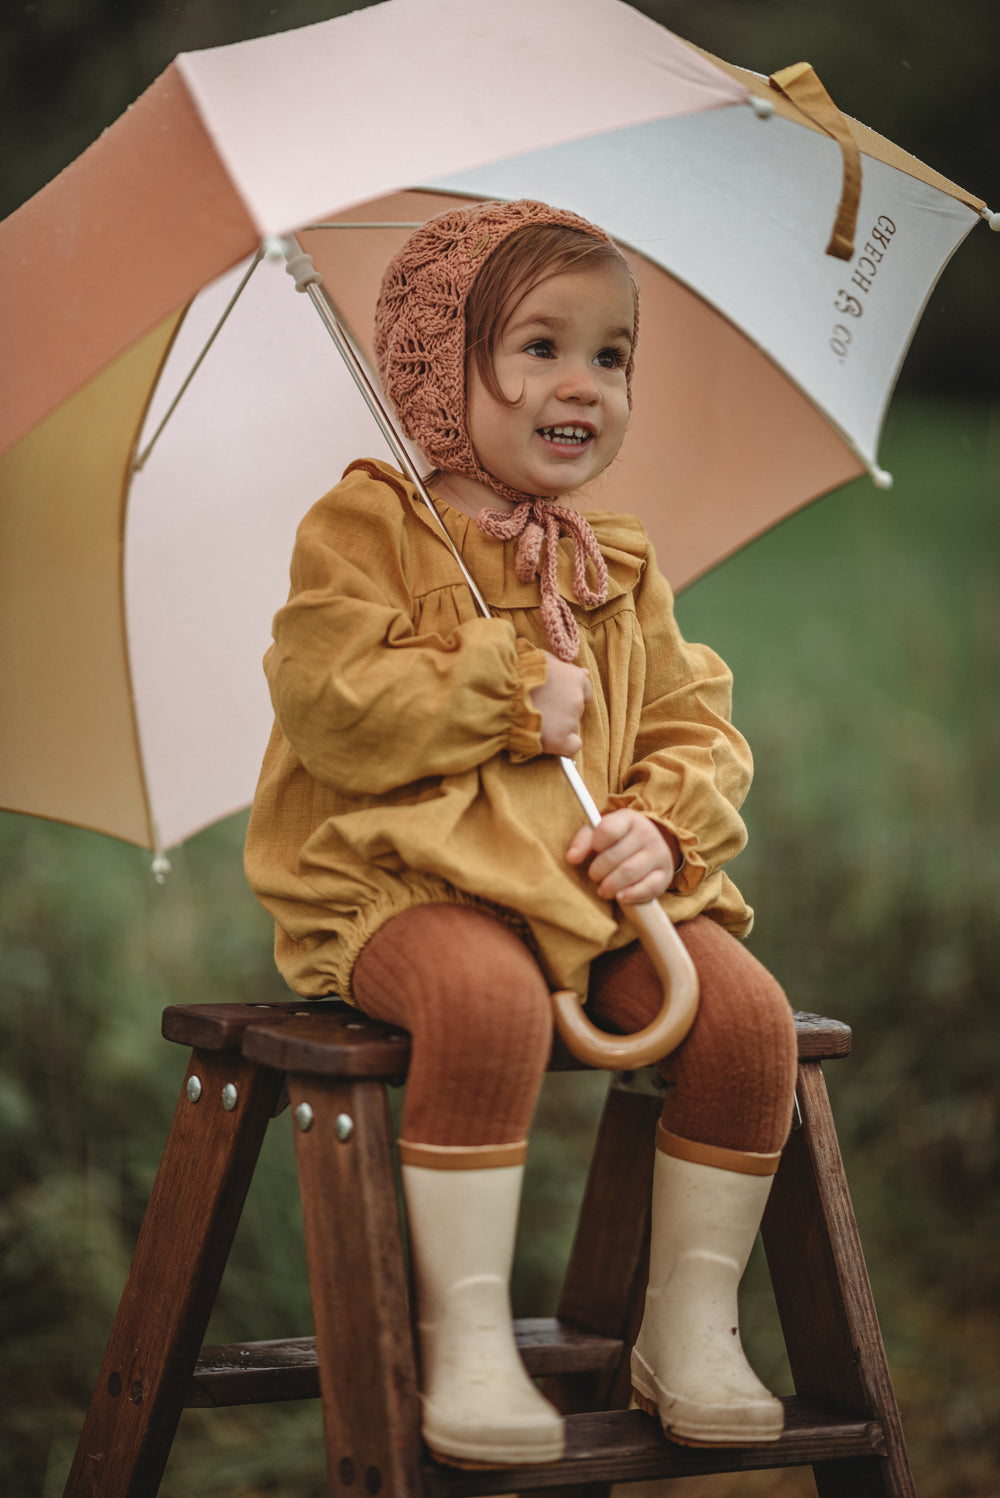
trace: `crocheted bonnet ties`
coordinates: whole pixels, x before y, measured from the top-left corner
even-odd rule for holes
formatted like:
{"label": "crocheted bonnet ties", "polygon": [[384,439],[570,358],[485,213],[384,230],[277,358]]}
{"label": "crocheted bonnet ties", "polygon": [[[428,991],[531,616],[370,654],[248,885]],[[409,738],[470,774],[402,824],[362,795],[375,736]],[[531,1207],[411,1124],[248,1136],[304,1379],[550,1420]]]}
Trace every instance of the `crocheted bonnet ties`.
{"label": "crocheted bonnet ties", "polygon": [[[589,523],[576,511],[556,503],[554,498],[517,492],[481,466],[469,436],[466,421],[466,305],[470,291],[490,255],[513,233],[536,224],[571,227],[603,243],[613,243],[605,232],[574,213],[529,200],[510,203],[490,203],[443,212],[415,231],[386,268],[376,311],[374,349],[380,379],[399,416],[404,431],[438,469],[476,479],[513,503],[515,510],[481,509],[476,521],[481,532],[500,541],[519,537],[515,568],[521,582],[540,575],[542,623],[553,653],[567,662],[577,659],[580,639],[572,610],[557,589],[558,538],[565,533],[574,537],[573,592],[581,606],[592,608],[606,601],[608,571]],[[631,355],[626,370],[630,405],[633,360]],[[587,561],[593,566],[596,586],[587,583]]]}

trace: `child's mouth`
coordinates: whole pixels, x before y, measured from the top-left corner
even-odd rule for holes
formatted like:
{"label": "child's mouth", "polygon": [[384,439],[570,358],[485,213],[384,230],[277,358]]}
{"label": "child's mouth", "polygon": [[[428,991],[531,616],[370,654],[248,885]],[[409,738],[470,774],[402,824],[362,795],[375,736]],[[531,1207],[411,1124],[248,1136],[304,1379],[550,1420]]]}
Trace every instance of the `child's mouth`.
{"label": "child's mouth", "polygon": [[557,445],[569,448],[580,448],[593,438],[593,432],[587,428],[571,425],[562,425],[537,429],[544,439]]}

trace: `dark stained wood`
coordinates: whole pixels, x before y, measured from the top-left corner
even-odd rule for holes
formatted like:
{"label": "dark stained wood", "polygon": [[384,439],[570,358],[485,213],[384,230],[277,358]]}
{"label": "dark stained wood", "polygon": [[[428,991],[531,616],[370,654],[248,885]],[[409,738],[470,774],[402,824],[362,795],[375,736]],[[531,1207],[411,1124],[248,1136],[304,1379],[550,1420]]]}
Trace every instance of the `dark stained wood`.
{"label": "dark stained wood", "polygon": [[[162,1034],[169,1041],[206,1050],[239,1050],[251,1026],[258,1034],[249,1053],[262,1062],[282,1069],[317,1070],[321,1074],[394,1076],[403,1058],[401,1051],[372,1052],[370,1042],[398,1044],[400,1030],[372,1019],[338,998],[320,1001],[295,999],[257,1004],[192,1004],[167,1007],[162,1016]],[[851,1028],[838,1021],[800,1012],[795,1017],[800,1059],[830,1059],[850,1053]],[[548,1069],[552,1071],[587,1070],[586,1065],[575,1058],[556,1036]],[[322,1020],[324,1029],[318,1029],[315,1022]],[[345,1064],[353,1070],[338,1071]]]}
{"label": "dark stained wood", "polygon": [[[419,1412],[413,1340],[407,1304],[404,1259],[393,1167],[392,1133],[385,1089],[382,1083],[291,1075],[289,1084],[317,1346],[331,1493],[361,1484],[369,1494],[382,1493],[392,1498],[417,1498],[421,1494]],[[313,1120],[307,1131],[298,1126],[298,1112],[305,1104],[312,1110]],[[338,1137],[337,1120],[350,1120],[350,1137]]]}
{"label": "dark stained wood", "polygon": [[242,1052],[251,1059],[279,1069],[319,1077],[366,1077],[393,1081],[405,1079],[410,1057],[410,1037],[405,1032],[371,1022],[348,1007],[346,1013],[315,1015],[308,1013],[289,1023],[260,1023],[249,1026],[242,1040]]}
{"label": "dark stained wood", "polygon": [[[313,1021],[320,1017],[331,1022],[330,1041],[348,1046],[352,1052],[361,1052],[363,1043],[385,1040],[400,1035],[399,1029],[372,1019],[340,999],[316,1000],[293,1000],[248,1004],[222,1003],[169,1006],[162,1014],[161,1031],[167,1041],[207,1050],[239,1050],[249,1027],[263,1025],[270,1031],[290,1025],[300,1030],[300,1020]],[[548,1069],[554,1071],[589,1069],[570,1053],[559,1038],[555,1037]],[[373,1076],[385,1074],[387,1065],[399,1066],[399,1051],[388,1052],[390,1062],[379,1056],[374,1062]],[[353,1064],[357,1066],[359,1057],[355,1055]]]}
{"label": "dark stained wood", "polygon": [[522,1318],[515,1321],[515,1336],[520,1354],[530,1374],[538,1378],[559,1375],[572,1376],[587,1373],[606,1373],[617,1366],[623,1351],[620,1339],[589,1333],[555,1318]]}
{"label": "dark stained wood", "polygon": [[315,1337],[304,1337],[204,1347],[197,1361],[185,1402],[188,1408],[212,1408],[318,1398],[320,1393]]}
{"label": "dark stained wood", "polygon": [[819,1498],[913,1498],[914,1489],[899,1416],[822,1070],[815,1062],[800,1065],[798,1091],[803,1127],[795,1131],[787,1144],[763,1222],[763,1237],[796,1390],[805,1399],[835,1403],[844,1409],[879,1422],[884,1431],[888,1461],[817,1464],[814,1469]]}
{"label": "dark stained wood", "polygon": [[402,1034],[397,1029],[369,1018],[354,1007],[338,999],[318,1000],[293,999],[259,1004],[197,1004],[170,1006],[162,1014],[161,1031],[166,1039],[181,1044],[214,1050],[239,1050],[248,1029],[263,1027],[271,1031],[289,1026],[293,1032],[321,1021],[329,1027],[330,1044],[350,1048]]}
{"label": "dark stained wood", "polygon": [[[251,1065],[230,1053],[194,1052],[187,1076],[198,1076],[203,1088],[198,1102],[190,1102],[183,1088],[65,1492],[71,1498],[137,1498],[156,1493],[280,1082],[280,1075]],[[231,1112],[222,1108],[222,1088],[229,1083],[237,1089],[236,1105]]]}
{"label": "dark stained wood", "polygon": [[[198,1359],[185,1403],[187,1407],[209,1408],[320,1397],[315,1338],[305,1337],[206,1347]],[[617,1339],[589,1335],[551,1318],[523,1318],[515,1321],[515,1335],[521,1355],[531,1376],[606,1372],[617,1364],[623,1348]]]}
{"label": "dark stained wood", "polygon": [[780,1440],[770,1447],[697,1449],[672,1444],[663,1437],[657,1421],[638,1411],[613,1411],[567,1416],[567,1451],[564,1460],[550,1465],[490,1471],[464,1471],[428,1461],[425,1468],[426,1498],[444,1498],[540,1490],[572,1484],[604,1484],[808,1465],[818,1455],[841,1455],[871,1458],[882,1446],[878,1424],[816,1409],[794,1398],[786,1401],[786,1429]]}
{"label": "dark stained wood", "polygon": [[[403,1080],[409,1065],[410,1043],[407,1033],[370,1019],[351,1006],[339,1005],[320,1015],[298,1007],[289,1018],[282,1016],[273,1025],[268,1017],[247,1027],[242,1042],[243,1053],[267,1065],[308,1075],[376,1077],[395,1082]],[[589,1069],[566,1050],[561,1041],[555,1041],[549,1070],[582,1070]]]}
{"label": "dark stained wood", "polygon": [[848,1055],[852,1047],[852,1031],[846,1023],[797,1010],[794,1014],[799,1060],[834,1059]]}
{"label": "dark stained wood", "polygon": [[[409,1040],[405,1033],[374,1021],[347,1005],[321,1003],[304,1009],[301,1005],[273,1017],[268,1011],[246,1024],[241,1042],[244,1054],[273,1067],[314,1075],[383,1077],[394,1080],[404,1075],[409,1061]],[[795,1016],[800,1057],[831,1058],[848,1054],[852,1043],[850,1027],[812,1015]],[[548,1070],[559,1071],[589,1069],[556,1040]],[[235,1023],[227,1017],[227,1028]]]}

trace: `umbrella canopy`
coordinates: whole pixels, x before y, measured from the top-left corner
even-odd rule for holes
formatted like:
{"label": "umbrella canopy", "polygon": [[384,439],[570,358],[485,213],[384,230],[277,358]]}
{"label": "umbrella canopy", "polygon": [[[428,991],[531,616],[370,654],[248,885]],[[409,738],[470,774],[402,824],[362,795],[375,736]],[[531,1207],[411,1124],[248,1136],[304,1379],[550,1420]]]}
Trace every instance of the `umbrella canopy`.
{"label": "umbrella canopy", "polygon": [[[799,78],[784,78],[791,96],[702,54],[617,0],[509,0],[503,7],[473,8],[462,0],[395,0],[296,32],[180,57],[117,125],[0,228],[0,304],[6,351],[0,439],[0,805],[103,830],[152,849],[167,847],[250,800],[271,715],[260,667],[270,615],[283,599],[295,522],[353,458],[382,451],[365,412],[307,303],[257,247],[297,229],[363,349],[382,268],[409,228],[459,198],[534,196],[577,211],[613,232],[628,253],[642,290],[642,326],[634,419],[621,457],[593,492],[594,506],[640,512],[677,587],[800,505],[877,464],[877,438],[897,370],[931,287],[984,205],[869,131],[802,97]],[[247,256],[256,269],[147,458],[144,453],[246,272]],[[836,219],[840,259],[825,254]]]}

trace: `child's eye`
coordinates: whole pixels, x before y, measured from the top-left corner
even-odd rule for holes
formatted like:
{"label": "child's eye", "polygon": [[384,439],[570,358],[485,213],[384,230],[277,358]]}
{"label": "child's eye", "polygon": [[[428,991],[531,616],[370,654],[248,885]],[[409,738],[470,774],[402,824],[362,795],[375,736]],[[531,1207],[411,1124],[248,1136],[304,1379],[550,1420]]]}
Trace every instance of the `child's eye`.
{"label": "child's eye", "polygon": [[535,357],[542,358],[553,358],[553,347],[551,341],[547,339],[539,339],[533,341],[526,346],[525,352]]}
{"label": "child's eye", "polygon": [[623,350],[616,348],[607,348],[600,351],[597,355],[595,361],[600,367],[607,369],[623,368],[627,363],[627,357]]}

